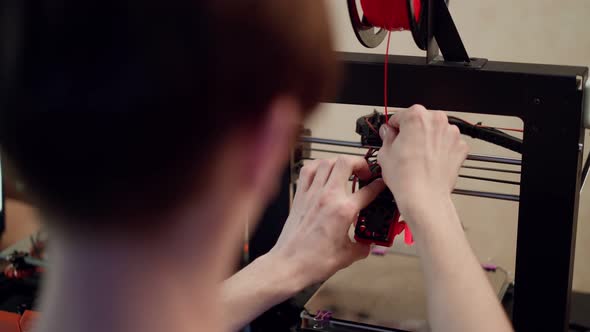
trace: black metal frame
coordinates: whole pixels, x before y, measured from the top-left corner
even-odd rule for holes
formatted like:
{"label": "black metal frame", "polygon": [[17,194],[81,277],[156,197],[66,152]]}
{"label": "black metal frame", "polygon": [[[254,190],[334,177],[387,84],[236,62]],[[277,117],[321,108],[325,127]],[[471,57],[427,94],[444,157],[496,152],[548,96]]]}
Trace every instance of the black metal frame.
{"label": "black metal frame", "polygon": [[[429,65],[421,57],[391,56],[389,60],[390,81],[391,87],[389,98],[391,107],[407,107],[419,103],[433,109],[518,117],[524,121],[524,134],[517,246],[513,322],[517,331],[567,331],[576,235],[576,227],[580,193],[584,137],[583,118],[583,89],[579,88],[579,81],[587,82],[588,69],[583,67],[557,66],[500,62],[488,62],[481,68],[442,63]],[[330,102],[345,104],[383,106],[382,84],[383,56],[341,52],[340,57],[346,68],[346,75],[339,96]],[[251,242],[251,248],[273,245],[280,232],[275,218],[272,234],[263,229],[267,243]],[[290,195],[285,191],[273,208],[278,211],[287,211],[290,205]]]}
{"label": "black metal frame", "polygon": [[[428,108],[466,112],[520,117],[524,122],[525,130],[523,148],[515,281],[514,324],[517,331],[566,331],[569,320],[569,309],[581,178],[584,131],[582,118],[583,110],[583,90],[579,88],[579,80],[587,81],[588,68],[495,62],[489,62],[481,69],[442,64],[438,66],[425,65],[422,58],[394,56],[390,58],[391,88],[389,99],[394,102],[389,106],[407,107],[420,102]],[[347,68],[347,76],[340,95],[334,102],[343,104],[382,105],[381,83],[383,60],[381,56],[344,53],[341,57]]]}

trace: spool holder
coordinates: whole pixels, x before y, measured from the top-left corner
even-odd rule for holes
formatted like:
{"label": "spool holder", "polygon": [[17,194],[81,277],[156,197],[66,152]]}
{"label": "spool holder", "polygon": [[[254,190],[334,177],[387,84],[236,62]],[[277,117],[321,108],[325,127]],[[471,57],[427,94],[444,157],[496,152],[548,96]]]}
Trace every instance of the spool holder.
{"label": "spool holder", "polygon": [[[471,58],[468,54],[448,8],[448,0],[422,0],[422,9],[420,15],[420,19],[416,21],[412,12],[411,0],[406,0],[411,32],[416,45],[422,50],[427,51],[427,63],[435,65],[451,65],[467,67],[482,68],[488,60]],[[385,39],[388,32],[383,29],[376,28],[360,15],[356,0],[347,0],[350,17],[355,34],[360,43],[368,48],[378,47]],[[442,51],[442,57],[439,56]]]}
{"label": "spool holder", "polygon": [[388,32],[384,29],[376,28],[368,22],[365,18],[361,18],[359,13],[357,4],[356,0],[347,0],[350,18],[353,26],[353,29],[357,38],[362,45],[368,48],[375,48],[382,44],[386,37]]}

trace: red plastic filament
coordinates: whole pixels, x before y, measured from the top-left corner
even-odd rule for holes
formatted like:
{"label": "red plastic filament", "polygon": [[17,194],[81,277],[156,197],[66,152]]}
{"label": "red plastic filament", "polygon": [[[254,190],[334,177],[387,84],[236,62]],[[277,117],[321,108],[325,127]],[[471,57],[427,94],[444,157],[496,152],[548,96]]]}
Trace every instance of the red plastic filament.
{"label": "red plastic filament", "polygon": [[[365,17],[369,23],[376,27],[385,29],[390,31],[401,30],[409,30],[411,26],[408,13],[410,12],[407,0],[361,0],[361,4]],[[413,10],[416,21],[419,21],[422,9],[421,0],[411,0],[413,3]]]}

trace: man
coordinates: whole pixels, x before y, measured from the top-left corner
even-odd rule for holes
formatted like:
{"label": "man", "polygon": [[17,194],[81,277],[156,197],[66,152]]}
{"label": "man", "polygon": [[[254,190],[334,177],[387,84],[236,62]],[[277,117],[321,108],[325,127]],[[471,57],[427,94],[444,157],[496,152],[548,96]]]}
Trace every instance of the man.
{"label": "man", "polygon": [[9,47],[2,64],[6,71],[0,127],[1,146],[40,206],[52,235],[51,269],[42,294],[42,317],[36,331],[235,331],[276,303],[368,255],[369,247],[351,242],[346,232],[358,213],[387,185],[395,194],[401,211],[415,233],[426,276],[430,322],[434,331],[507,331],[511,329],[463,234],[449,194],[468,150],[456,127],[449,126],[445,114],[418,107],[396,114],[381,133],[385,144],[379,156],[384,178],[352,195],[347,182],[352,174],[365,178],[370,173],[364,160],[344,157],[311,163],[303,169],[292,212],[274,249],[228,280],[222,281],[231,272],[246,218],[257,219],[277,188],[278,179],[301,121],[331,90],[337,72],[324,5],[318,0],[252,0],[84,1],[78,0],[5,2],[4,33]]}

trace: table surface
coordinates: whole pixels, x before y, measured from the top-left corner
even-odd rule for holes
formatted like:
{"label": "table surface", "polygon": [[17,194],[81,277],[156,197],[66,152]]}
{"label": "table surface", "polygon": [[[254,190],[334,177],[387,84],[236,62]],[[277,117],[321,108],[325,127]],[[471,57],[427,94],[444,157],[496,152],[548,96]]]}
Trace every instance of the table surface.
{"label": "table surface", "polygon": [[[423,277],[418,258],[410,255],[388,254],[384,256],[371,256],[367,259],[356,263],[350,267],[339,272],[325,283],[320,288],[307,303],[305,307],[311,314],[321,310],[327,310],[332,312],[334,318],[384,327],[413,331],[428,331],[425,292],[423,285]],[[502,270],[487,273],[493,287],[500,298],[504,295],[508,282],[508,275]]]}

